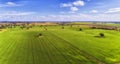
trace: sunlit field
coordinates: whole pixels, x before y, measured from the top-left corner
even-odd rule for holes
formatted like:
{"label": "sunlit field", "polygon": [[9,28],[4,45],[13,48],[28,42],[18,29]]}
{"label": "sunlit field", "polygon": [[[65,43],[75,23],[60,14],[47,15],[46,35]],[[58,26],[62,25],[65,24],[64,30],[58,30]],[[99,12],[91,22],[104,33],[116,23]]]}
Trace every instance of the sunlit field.
{"label": "sunlit field", "polygon": [[[120,32],[116,30],[95,29],[88,28],[84,26],[78,25],[67,25],[63,26],[59,25],[52,25],[50,26],[34,26],[31,28],[27,29],[25,28],[21,29],[20,26],[17,26],[12,28],[8,28],[0,29],[0,64],[119,64],[120,60]],[[99,34],[101,33],[105,34],[102,36]],[[88,22],[87,24],[89,24]]]}

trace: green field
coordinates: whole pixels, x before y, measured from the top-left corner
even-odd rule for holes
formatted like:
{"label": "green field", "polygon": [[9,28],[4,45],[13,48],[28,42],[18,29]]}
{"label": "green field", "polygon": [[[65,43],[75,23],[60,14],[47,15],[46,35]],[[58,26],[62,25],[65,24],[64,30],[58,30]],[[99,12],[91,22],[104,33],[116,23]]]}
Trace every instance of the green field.
{"label": "green field", "polygon": [[[18,27],[16,28],[9,28],[5,29],[2,31],[0,31],[0,64],[120,64],[120,32],[112,30],[91,29],[83,28],[83,31],[79,31],[79,28],[76,26],[71,27],[69,26],[65,26],[65,29],[61,29],[61,26],[47,26],[48,31],[43,29],[45,28],[41,27],[37,27],[37,26],[28,30],[24,29],[23,30]],[[98,36],[101,32],[105,34],[105,37],[103,38],[96,37],[94,36]],[[40,33],[42,33],[42,36],[38,37],[35,37]]]}

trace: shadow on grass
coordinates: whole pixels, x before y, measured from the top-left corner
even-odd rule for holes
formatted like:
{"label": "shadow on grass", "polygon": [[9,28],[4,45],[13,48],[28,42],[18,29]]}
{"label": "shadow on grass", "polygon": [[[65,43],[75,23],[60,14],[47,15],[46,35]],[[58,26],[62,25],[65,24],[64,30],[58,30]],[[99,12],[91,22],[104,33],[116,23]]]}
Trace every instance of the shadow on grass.
{"label": "shadow on grass", "polygon": [[95,36],[93,37],[100,38],[105,38],[105,36]]}

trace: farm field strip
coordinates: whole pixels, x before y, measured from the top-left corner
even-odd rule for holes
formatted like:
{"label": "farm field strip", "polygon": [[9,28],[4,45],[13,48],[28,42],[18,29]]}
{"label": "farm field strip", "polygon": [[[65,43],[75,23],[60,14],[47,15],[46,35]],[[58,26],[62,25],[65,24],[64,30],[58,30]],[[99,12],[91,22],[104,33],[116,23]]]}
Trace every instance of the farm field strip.
{"label": "farm field strip", "polygon": [[[58,51],[56,51],[55,47],[53,47],[48,40],[46,40],[46,37],[43,40],[41,38],[42,42],[41,42],[41,46],[43,46],[42,48],[43,48],[45,53],[46,53],[47,56],[46,58],[49,58],[50,64],[52,62],[52,64],[56,64],[56,63],[61,64],[62,61],[61,60],[65,61],[65,59],[61,57],[61,55],[60,56]],[[44,41],[44,42],[43,42]],[[62,58],[62,59],[61,58]],[[64,59],[64,60],[63,59]],[[60,63],[59,62],[60,62]]]}
{"label": "farm field strip", "polygon": [[[68,49],[67,51],[65,47],[64,49],[66,50],[61,49],[63,48],[57,48],[60,46],[55,43],[56,42],[58,41],[53,42],[55,41],[51,41],[51,43],[56,49],[57,50],[59,51],[59,54],[60,52],[63,57],[63,58],[67,59],[65,61],[70,64],[72,64],[72,62],[74,63],[75,62],[72,57],[70,61],[70,57],[68,57],[65,53],[65,52],[69,52]],[[60,42],[60,41],[59,40],[59,42]],[[63,54],[63,52],[64,52],[64,53]],[[72,60],[73,61],[71,61],[71,60]]]}
{"label": "farm field strip", "polygon": [[[57,64],[55,63],[60,64],[59,62],[63,62],[61,60],[61,57],[55,52],[57,52],[56,49],[51,45],[53,44],[49,44],[51,43],[47,40],[46,42],[48,42],[44,44],[45,46],[46,51],[47,50],[49,55],[47,56],[50,56],[51,64]],[[44,40],[47,39],[46,36]],[[49,50],[46,49],[49,48]],[[55,61],[57,62],[54,62]]]}
{"label": "farm field strip", "polygon": [[[66,29],[62,31],[63,30],[54,31],[56,30],[53,30],[49,31],[58,36],[59,36],[64,39],[68,41],[71,41],[71,43],[83,50],[90,54],[92,54],[92,55],[97,57],[95,58],[99,58],[101,61],[106,62],[110,64],[111,63],[116,61],[113,60],[118,60],[117,58],[112,60],[113,56],[117,56],[114,54],[115,55],[111,54],[110,50],[115,50],[120,49],[117,47],[119,47],[119,43],[118,41],[120,38],[118,37],[120,33],[115,31],[102,30],[98,31],[100,30],[94,30],[93,34],[94,33],[97,32],[99,33],[100,32],[104,31],[105,33],[106,35],[107,33],[107,37],[103,38],[97,38],[93,37],[96,35],[89,35],[86,33],[87,34],[83,33],[87,31],[86,30],[81,32],[82,31],[72,31],[74,30],[70,31],[70,30],[65,31]],[[111,35],[111,32],[115,32],[117,33],[113,35],[112,33]],[[116,39],[112,38],[112,39],[110,38],[114,36]],[[89,32],[91,32],[92,34],[92,29],[91,31],[90,29]],[[87,37],[89,40],[86,40]],[[91,51],[91,53],[88,52]],[[119,54],[117,53],[116,53],[117,55]],[[70,38],[73,37],[75,38]],[[114,45],[117,44],[118,44],[118,45]],[[109,58],[111,59],[106,59]],[[79,36],[79,40],[78,38]],[[66,35],[63,35],[64,34]],[[77,34],[79,35],[76,35]],[[81,40],[83,41],[80,41]],[[76,43],[73,43],[74,42]],[[86,47],[83,47],[84,46]]]}
{"label": "farm field strip", "polygon": [[[92,59],[91,61],[93,62],[98,62],[99,60],[86,53],[86,52],[83,51],[78,49],[77,47],[75,47],[75,46],[68,42],[56,36],[53,37],[59,38],[59,40],[57,39],[56,40],[61,42],[61,44],[64,44],[65,45],[65,47],[63,47],[64,48],[64,52],[69,53],[70,52],[70,53],[72,53],[73,55],[70,56],[75,56],[78,55],[77,57],[78,57],[78,61],[80,61],[80,58],[83,59],[82,61],[84,60],[86,63],[89,60]],[[85,58],[82,58],[82,56],[85,57]],[[65,47],[69,47],[65,49]],[[74,62],[78,62],[75,60]],[[66,51],[69,51],[69,52],[66,52]],[[54,39],[53,41],[55,41]],[[94,61],[92,61],[94,59]],[[78,56],[81,55],[81,56]],[[88,59],[88,60],[85,60]],[[85,59],[85,58],[87,58]],[[53,35],[53,34],[52,34]],[[55,43],[54,43],[55,44]],[[69,57],[69,56],[68,56]],[[72,58],[71,58],[72,59]],[[79,62],[78,63],[79,63]]]}
{"label": "farm field strip", "polygon": [[[6,41],[6,44],[3,44],[6,46],[2,47],[2,49],[0,51],[5,50],[0,54],[1,56],[1,62],[5,62],[8,58],[9,60],[11,56],[12,53],[13,54],[14,53],[9,50],[11,50],[15,51],[16,45],[17,45],[16,42],[18,41],[12,41],[8,43]],[[13,48],[14,45],[15,48]],[[8,54],[9,54],[10,54],[9,56]]]}
{"label": "farm field strip", "polygon": [[[56,54],[56,57],[54,58],[57,58],[59,63],[60,64],[62,63],[63,64],[69,63],[70,64],[69,60],[65,57],[63,53],[58,49],[58,46],[53,45],[58,42],[57,41],[53,42],[55,41],[51,41],[47,36],[46,38],[51,45],[52,46],[56,49],[52,51],[56,52],[53,54]],[[59,55],[59,59],[58,57]]]}

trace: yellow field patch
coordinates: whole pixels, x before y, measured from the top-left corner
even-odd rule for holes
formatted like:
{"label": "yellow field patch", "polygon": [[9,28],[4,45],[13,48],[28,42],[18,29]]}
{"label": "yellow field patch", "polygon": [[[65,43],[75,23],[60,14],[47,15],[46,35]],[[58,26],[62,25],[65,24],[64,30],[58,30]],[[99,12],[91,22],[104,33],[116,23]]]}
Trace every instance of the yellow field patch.
{"label": "yellow field patch", "polygon": [[6,29],[0,29],[0,33],[7,31]]}

